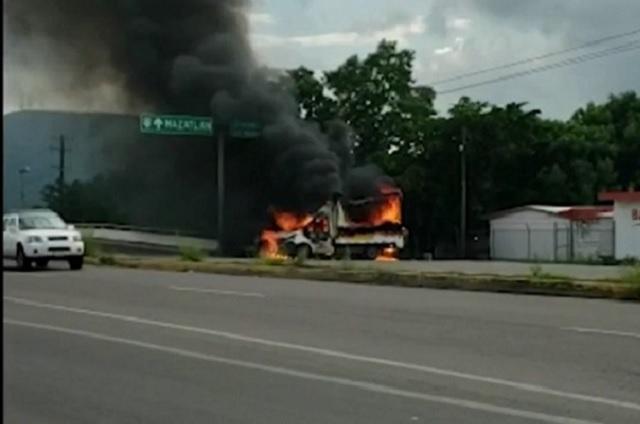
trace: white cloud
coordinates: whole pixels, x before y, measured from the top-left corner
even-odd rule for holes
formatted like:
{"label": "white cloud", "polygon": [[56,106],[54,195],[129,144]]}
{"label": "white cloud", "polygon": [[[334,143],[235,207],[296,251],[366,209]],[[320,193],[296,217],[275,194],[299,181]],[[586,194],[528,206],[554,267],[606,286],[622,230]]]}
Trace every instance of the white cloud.
{"label": "white cloud", "polygon": [[406,42],[409,37],[422,34],[426,31],[426,24],[423,16],[419,16],[408,22],[398,24],[378,31],[370,32],[334,32],[314,35],[292,36],[280,36],[268,34],[254,34],[252,38],[256,47],[275,47],[287,45],[296,45],[304,47],[321,47],[344,46],[351,46],[379,41],[384,38],[385,39],[395,40],[401,43]]}
{"label": "white cloud", "polygon": [[461,30],[466,30],[470,28],[471,24],[471,19],[465,18],[456,18],[448,19],[446,25],[448,29]]}
{"label": "white cloud", "polygon": [[454,41],[453,45],[445,46],[441,48],[438,48],[433,51],[434,54],[439,56],[446,55],[453,53],[458,53],[462,51],[464,47],[465,41],[465,37],[456,37]]}
{"label": "white cloud", "polygon": [[443,55],[448,54],[453,52],[453,48],[450,46],[446,46],[446,47],[435,49],[434,52],[435,55]]}
{"label": "white cloud", "polygon": [[426,30],[426,24],[423,16],[417,16],[416,18],[408,22],[398,24],[390,28],[375,32],[369,37],[378,40],[383,38],[401,41],[405,41],[408,36],[423,34]]}

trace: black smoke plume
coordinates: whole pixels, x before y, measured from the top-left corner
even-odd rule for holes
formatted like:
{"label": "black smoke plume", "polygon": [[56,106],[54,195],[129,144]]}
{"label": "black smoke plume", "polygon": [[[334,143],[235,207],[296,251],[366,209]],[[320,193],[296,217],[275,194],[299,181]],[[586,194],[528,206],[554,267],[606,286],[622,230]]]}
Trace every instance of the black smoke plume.
{"label": "black smoke plume", "polygon": [[[295,101],[280,82],[282,75],[259,67],[253,55],[248,37],[248,0],[6,0],[4,4],[7,29],[12,40],[28,39],[65,62],[73,73],[74,91],[90,90],[98,85],[116,80],[123,86],[132,104],[150,104],[146,111],[171,114],[212,115],[221,129],[233,119],[257,121],[265,127],[260,140],[230,140],[228,144],[227,177],[227,242],[247,243],[263,224],[267,207],[298,211],[313,211],[336,192],[343,192],[343,183],[351,165],[348,128],[332,123],[325,133],[299,119]],[[215,141],[210,139],[142,137],[133,131],[125,149],[113,156],[122,192],[121,200],[132,221],[142,224],[184,227],[185,222],[194,230],[215,235],[216,209],[215,182],[216,154]],[[56,69],[50,69],[51,79],[56,79]]]}

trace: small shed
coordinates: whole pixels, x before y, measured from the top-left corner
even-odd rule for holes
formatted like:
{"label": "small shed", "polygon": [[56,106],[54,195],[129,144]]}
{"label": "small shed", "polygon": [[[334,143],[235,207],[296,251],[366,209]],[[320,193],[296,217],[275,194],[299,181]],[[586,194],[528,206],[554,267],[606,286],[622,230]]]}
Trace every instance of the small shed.
{"label": "small shed", "polygon": [[509,260],[534,260],[562,262],[583,259],[614,256],[614,235],[613,208],[609,206],[565,206],[527,205],[520,207],[496,212],[490,215],[490,250],[492,259]]}
{"label": "small shed", "polygon": [[613,215],[615,223],[615,255],[616,259],[620,259],[633,258],[640,259],[640,191],[629,191],[625,192],[611,192],[601,193],[599,197],[601,201],[614,201],[614,211]]}

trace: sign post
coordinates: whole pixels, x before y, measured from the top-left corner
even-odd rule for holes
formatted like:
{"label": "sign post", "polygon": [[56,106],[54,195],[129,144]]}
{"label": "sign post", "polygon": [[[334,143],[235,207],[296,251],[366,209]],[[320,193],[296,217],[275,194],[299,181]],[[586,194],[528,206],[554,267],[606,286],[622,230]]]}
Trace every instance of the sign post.
{"label": "sign post", "polygon": [[[140,117],[140,132],[148,135],[187,136],[213,136],[215,131],[213,119],[209,117],[188,116],[180,115],[165,115],[143,114]],[[217,139],[217,187],[218,199],[217,212],[218,216],[217,223],[217,236],[219,245],[222,246],[224,234],[225,174],[225,148],[226,136],[223,130],[218,130]],[[229,136],[233,138],[247,139],[260,137],[262,133],[262,125],[256,122],[238,121],[232,121],[229,127]]]}
{"label": "sign post", "polygon": [[218,174],[217,178],[218,205],[218,226],[217,237],[219,246],[223,246],[224,224],[224,217],[225,187],[224,183],[225,175],[225,136],[223,132],[219,130],[218,136],[217,168]]}

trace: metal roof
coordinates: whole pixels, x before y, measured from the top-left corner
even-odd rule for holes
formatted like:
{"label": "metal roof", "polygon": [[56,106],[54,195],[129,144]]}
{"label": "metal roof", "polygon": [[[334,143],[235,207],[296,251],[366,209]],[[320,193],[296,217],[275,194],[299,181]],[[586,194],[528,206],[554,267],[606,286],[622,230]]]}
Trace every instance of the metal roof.
{"label": "metal roof", "polygon": [[495,212],[485,216],[485,218],[490,220],[500,218],[513,213],[525,211],[533,211],[540,212],[572,220],[588,220],[613,218],[612,208],[609,206],[564,206],[542,205],[525,205],[523,206]]}
{"label": "metal roof", "polygon": [[604,201],[611,201],[618,202],[631,203],[640,202],[640,191],[630,191],[632,190],[624,192],[621,191],[617,192],[605,192],[599,194],[599,200]]}

